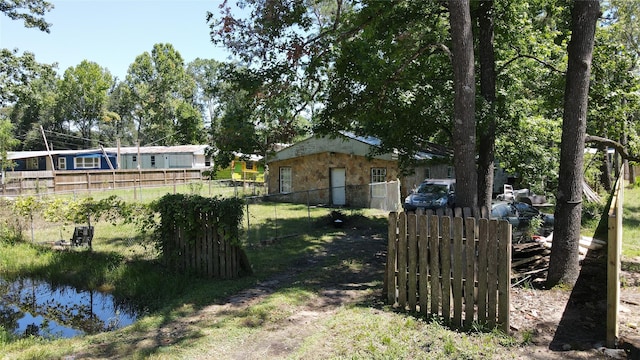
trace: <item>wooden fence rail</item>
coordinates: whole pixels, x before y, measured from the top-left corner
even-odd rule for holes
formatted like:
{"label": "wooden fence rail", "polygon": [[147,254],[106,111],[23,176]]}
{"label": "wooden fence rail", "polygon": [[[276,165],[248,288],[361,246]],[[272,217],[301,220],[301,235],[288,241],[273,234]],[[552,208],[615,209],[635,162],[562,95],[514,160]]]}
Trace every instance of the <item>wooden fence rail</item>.
{"label": "wooden fence rail", "polygon": [[388,303],[406,310],[432,316],[438,316],[454,328],[469,327],[475,322],[493,328],[497,326],[505,332],[509,331],[510,282],[511,274],[511,226],[507,221],[468,217],[398,213],[392,212],[389,216],[389,236],[385,288]]}
{"label": "wooden fence rail", "polygon": [[80,191],[98,191],[106,189],[127,188],[151,186],[161,186],[171,184],[184,184],[194,181],[203,180],[202,169],[144,169],[142,170],[120,170],[52,171],[37,171],[5,172],[6,177],[0,185],[0,194],[5,195],[16,195]]}
{"label": "wooden fence rail", "polygon": [[607,274],[607,313],[606,336],[606,343],[607,347],[614,348],[619,336],[619,318],[618,314],[620,299],[620,280],[623,230],[622,222],[623,218],[624,181],[624,166],[621,166],[608,211],[608,234],[607,255],[608,259]]}

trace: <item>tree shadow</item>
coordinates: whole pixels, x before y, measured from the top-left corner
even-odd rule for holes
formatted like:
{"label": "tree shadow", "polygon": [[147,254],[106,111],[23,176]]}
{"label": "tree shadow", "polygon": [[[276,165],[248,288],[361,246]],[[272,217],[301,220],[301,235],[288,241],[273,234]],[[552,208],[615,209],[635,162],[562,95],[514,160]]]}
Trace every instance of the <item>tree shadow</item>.
{"label": "tree shadow", "polygon": [[549,348],[554,351],[582,350],[582,351],[604,346],[606,338],[607,304],[607,263],[606,250],[589,250],[582,262],[580,274],[572,290],[561,319]]}

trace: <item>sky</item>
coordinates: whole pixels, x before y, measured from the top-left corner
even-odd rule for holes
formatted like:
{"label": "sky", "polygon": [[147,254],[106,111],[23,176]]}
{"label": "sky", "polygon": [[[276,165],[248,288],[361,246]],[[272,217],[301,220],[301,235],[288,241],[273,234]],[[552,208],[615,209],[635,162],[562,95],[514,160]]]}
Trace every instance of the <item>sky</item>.
{"label": "sky", "polygon": [[43,32],[36,28],[25,28],[22,20],[12,20],[0,13],[0,48],[18,49],[20,54],[26,51],[34,53],[37,62],[49,64],[58,63],[58,71],[61,76],[67,68],[78,65],[84,60],[92,61],[107,69],[120,80],[124,80],[129,66],[137,56],[145,52],[151,52],[155,43],[170,43],[181,55],[186,64],[196,58],[213,59],[220,61],[229,61],[229,55],[224,48],[211,44],[206,17],[207,10],[216,14],[221,0],[49,0],[55,7],[45,15],[45,20],[52,25],[49,33]]}

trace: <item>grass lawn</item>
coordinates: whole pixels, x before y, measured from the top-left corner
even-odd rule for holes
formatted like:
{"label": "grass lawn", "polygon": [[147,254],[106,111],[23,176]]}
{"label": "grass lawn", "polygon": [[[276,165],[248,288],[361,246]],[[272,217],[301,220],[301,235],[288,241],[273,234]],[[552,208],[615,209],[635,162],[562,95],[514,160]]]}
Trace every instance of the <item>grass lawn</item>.
{"label": "grass lawn", "polygon": [[[19,276],[42,278],[87,289],[107,290],[117,297],[133,301],[145,310],[145,315],[132,325],[116,331],[67,339],[49,340],[16,337],[0,328],[0,354],[9,359],[88,358],[148,358],[161,359],[231,357],[238,356],[238,349],[252,349],[253,344],[269,344],[270,349],[256,349],[256,354],[277,354],[278,346],[282,347],[279,358],[442,358],[474,359],[512,358],[517,351],[521,353],[529,341],[526,333],[517,339],[497,332],[484,332],[479,324],[470,332],[450,331],[437,320],[424,320],[409,314],[396,312],[372,295],[382,287],[382,279],[371,282],[369,295],[363,300],[322,312],[321,295],[317,281],[338,271],[356,274],[368,265],[347,250],[343,253],[332,253],[333,246],[352,235],[383,242],[387,231],[385,214],[372,210],[344,211],[347,215],[361,220],[359,230],[349,236],[351,230],[331,227],[330,209],[288,204],[251,204],[243,222],[246,250],[255,275],[235,280],[198,279],[182,274],[169,273],[155,262],[156,253],[132,225],[97,223],[93,250],[56,251],[28,242],[13,244],[0,240],[0,276],[10,279]],[[626,188],[623,255],[636,258],[640,253],[640,188]],[[219,302],[246,289],[260,288],[277,274],[288,274],[287,286],[276,287],[254,303],[249,295],[238,308],[224,307]],[[40,223],[35,226],[34,236],[38,242],[66,237],[71,230],[60,225],[50,226]],[[317,256],[327,259],[314,263]],[[289,273],[292,268],[304,269]],[[273,240],[269,247],[263,244]]]}
{"label": "grass lawn", "polygon": [[624,193],[623,222],[623,234],[622,255],[626,258],[631,258],[640,257],[640,186],[639,186],[625,188]]}

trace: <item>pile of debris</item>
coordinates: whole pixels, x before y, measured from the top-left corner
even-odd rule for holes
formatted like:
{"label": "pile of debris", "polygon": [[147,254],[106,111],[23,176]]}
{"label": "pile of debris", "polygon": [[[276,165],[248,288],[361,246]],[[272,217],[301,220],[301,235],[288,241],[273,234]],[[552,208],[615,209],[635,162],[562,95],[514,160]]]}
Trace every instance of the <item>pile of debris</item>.
{"label": "pile of debris", "polygon": [[[540,284],[546,280],[547,271],[549,267],[549,261],[553,237],[553,233],[546,237],[534,237],[532,241],[512,245],[512,261],[511,265],[512,271],[512,282],[513,286],[526,282],[533,284]],[[580,260],[582,261],[589,250],[597,250],[603,248],[607,243],[601,240],[583,236],[580,240],[579,247]]]}

